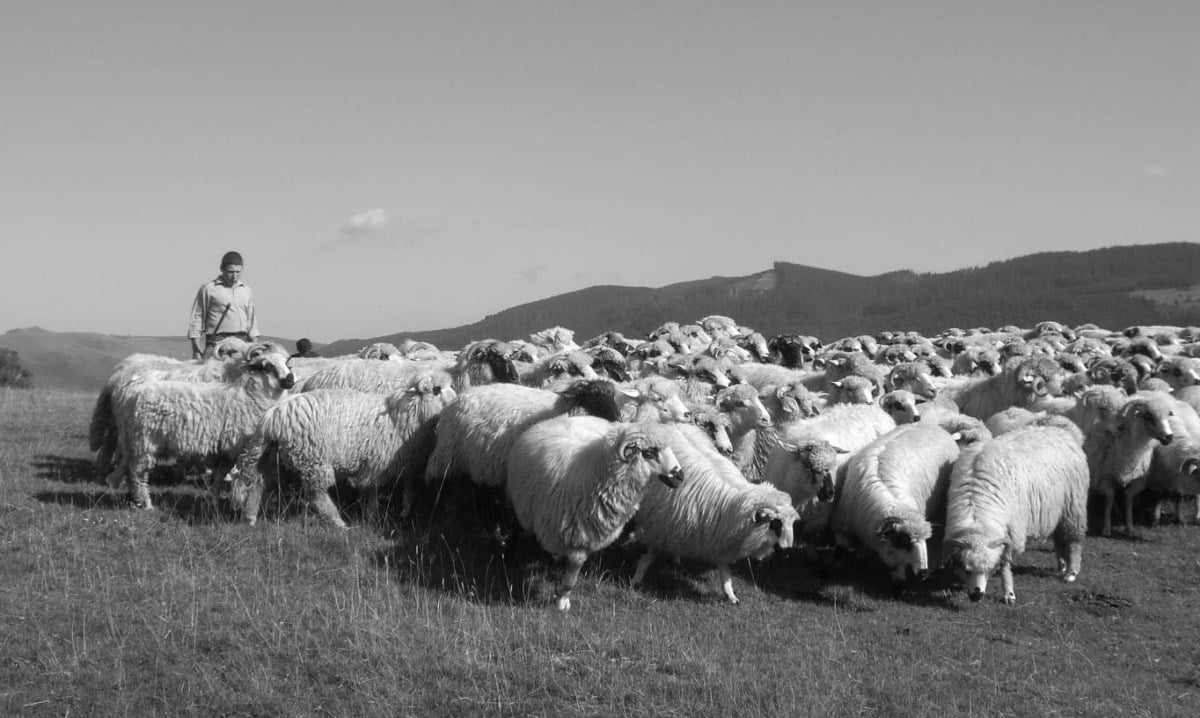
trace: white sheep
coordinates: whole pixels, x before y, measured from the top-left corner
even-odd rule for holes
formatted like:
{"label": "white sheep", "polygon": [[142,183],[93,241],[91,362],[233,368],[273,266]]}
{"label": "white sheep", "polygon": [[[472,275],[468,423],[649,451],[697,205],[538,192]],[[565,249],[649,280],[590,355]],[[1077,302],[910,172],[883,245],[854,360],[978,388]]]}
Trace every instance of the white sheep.
{"label": "white sheep", "polygon": [[1116,492],[1120,489],[1125,499],[1125,526],[1127,534],[1133,535],[1133,499],[1144,489],[1155,449],[1159,446],[1170,444],[1175,436],[1170,419],[1176,408],[1176,401],[1164,393],[1132,397],[1117,411],[1113,427],[1102,423],[1094,426],[1085,439],[1084,447],[1088,457],[1091,476],[1091,488],[1102,495],[1104,508],[1101,535],[1111,536],[1111,518]]}
{"label": "white sheep", "polygon": [[706,561],[717,568],[720,585],[728,601],[736,605],[739,601],[733,590],[730,563],[746,558],[761,560],[777,548],[789,548],[793,541],[793,524],[799,518],[787,495],[773,487],[728,480],[731,474],[738,475],[736,468],[729,460],[698,449],[695,437],[686,436],[691,426],[664,426],[661,431],[681,466],[686,482],[679,489],[671,490],[656,483],[648,486],[634,519],[636,541],[648,549],[639,561],[631,583],[640,585],[654,558],[660,554]]}
{"label": "white sheep", "polygon": [[544,357],[518,371],[521,384],[532,387],[545,387],[556,381],[575,377],[585,379],[597,379],[598,375],[593,368],[593,356],[581,349],[567,352],[562,352]]}
{"label": "white sheep", "polygon": [[[298,478],[304,500],[326,522],[341,529],[346,526],[328,492],[341,478],[360,491],[367,518],[376,518],[380,494],[390,494],[395,485],[406,486],[413,482],[413,457],[429,453],[423,445],[433,442],[433,420],[456,396],[448,376],[422,378],[413,386],[386,396],[338,388],[317,390],[290,397],[267,410],[241,461],[238,485],[250,480],[242,477],[258,477],[258,492],[261,496],[261,471],[279,468],[292,472]],[[253,524],[259,500],[246,489],[246,495],[234,495],[233,506]]]}
{"label": "white sheep", "polygon": [[105,477],[121,459],[115,455],[119,447],[116,418],[113,405],[113,393],[136,376],[144,378],[152,374],[155,378],[200,382],[229,382],[234,380],[246,369],[246,357],[252,353],[273,352],[287,359],[288,354],[284,347],[274,342],[263,342],[253,345],[237,337],[227,337],[217,343],[213,357],[203,361],[186,361],[164,356],[138,353],[128,356],[117,364],[101,389],[94,406],[89,428],[89,449],[96,453],[95,466],[97,478]]}
{"label": "white sheep", "polygon": [[[1172,398],[1173,409],[1168,417],[1173,436],[1169,444],[1161,444],[1154,448],[1152,460],[1146,478],[1146,488],[1160,495],[1153,512],[1153,525],[1158,526],[1161,520],[1162,505],[1168,497],[1174,499],[1176,523],[1187,524],[1182,505],[1183,495],[1196,495],[1195,478],[1200,457],[1200,416],[1193,407],[1185,402]],[[1200,520],[1200,501],[1198,501],[1193,517]]]}
{"label": "white sheep", "polygon": [[829,526],[839,544],[877,554],[888,569],[894,582],[905,582],[908,571],[923,579],[929,571],[929,542],[933,535],[933,523],[942,523],[950,469],[960,453],[954,435],[931,423],[901,425],[870,443],[848,460]]}
{"label": "white sheep", "polygon": [[1012,559],[1023,552],[1028,538],[1053,536],[1060,574],[1067,583],[1075,581],[1081,568],[1082,542],[1086,532],[1088,477],[1087,459],[1072,433],[1050,426],[1029,427],[964,447],[952,470],[948,492],[943,563],[951,563],[959,577],[966,583],[970,600],[977,601],[984,596],[989,575],[999,569],[1005,603],[1012,605],[1016,602],[1012,573]]}
{"label": "white sheep", "polygon": [[[766,464],[763,479],[792,496],[794,506],[801,508],[815,498],[822,502],[832,502],[841,469],[849,456],[895,427],[895,421],[877,405],[839,405],[828,409],[820,415],[791,424],[781,436],[781,444],[772,451]],[[827,515],[822,520],[818,517],[820,524],[829,520]]]}
{"label": "white sheep", "polygon": [[853,375],[839,380],[829,381],[830,389],[826,402],[827,407],[839,404],[868,404],[873,403],[877,387],[869,378]]}
{"label": "white sheep", "polygon": [[469,476],[472,482],[484,486],[501,487],[506,479],[508,452],[522,432],[537,423],[573,412],[583,412],[612,422],[619,418],[618,389],[608,380],[579,380],[559,387],[557,391],[514,384],[492,384],[468,388],[442,412],[436,427],[436,444],[425,467],[426,482],[436,483],[458,476]]}
{"label": "white sheep", "polygon": [[654,375],[637,380],[618,384],[619,390],[628,396],[636,397],[635,401],[623,404],[621,420],[632,421],[643,423],[689,422],[693,420],[691,410],[683,400],[680,386],[674,381],[665,377]]}
{"label": "white sheep", "polygon": [[649,480],[656,476],[669,486],[678,487],[684,478],[679,463],[671,449],[640,424],[614,423],[594,417],[563,417],[536,424],[519,437],[509,453],[506,490],[520,525],[535,535],[540,545],[548,552],[566,557],[568,565],[556,590],[558,609],[570,609],[570,593],[588,556],[613,543],[636,512]]}
{"label": "white sheep", "polygon": [[262,415],[295,383],[285,355],[258,347],[246,357],[246,369],[235,381],[228,383],[194,382],[155,378],[152,372],[140,377],[136,376],[114,393],[114,405],[123,460],[106,478],[112,488],[125,484],[136,507],[152,508],[148,487],[148,474],[158,460],[169,457],[202,459],[210,462],[213,469],[213,488],[219,487],[254,432]]}
{"label": "white sheep", "polygon": [[1018,406],[1036,409],[1038,404],[1047,397],[1060,395],[1065,372],[1054,360],[1046,357],[1035,357],[1026,359],[995,376],[983,379],[950,380],[940,385],[938,392],[939,399],[953,399],[962,413],[984,421],[995,413],[1011,406]]}

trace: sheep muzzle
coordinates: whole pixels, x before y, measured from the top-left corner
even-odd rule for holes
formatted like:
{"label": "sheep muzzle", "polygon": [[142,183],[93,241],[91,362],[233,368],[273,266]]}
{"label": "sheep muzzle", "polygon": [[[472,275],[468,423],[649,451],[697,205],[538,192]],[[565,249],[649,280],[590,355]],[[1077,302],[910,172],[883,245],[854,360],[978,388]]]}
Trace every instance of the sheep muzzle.
{"label": "sheep muzzle", "polygon": [[659,479],[669,488],[673,489],[677,488],[683,483],[684,477],[682,469],[677,465],[665,474],[659,474]]}

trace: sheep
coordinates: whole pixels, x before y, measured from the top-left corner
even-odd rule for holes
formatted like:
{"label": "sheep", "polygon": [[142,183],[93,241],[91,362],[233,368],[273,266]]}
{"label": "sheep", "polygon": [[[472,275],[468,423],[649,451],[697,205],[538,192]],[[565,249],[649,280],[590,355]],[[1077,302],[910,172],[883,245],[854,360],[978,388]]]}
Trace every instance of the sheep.
{"label": "sheep", "polygon": [[939,396],[953,399],[962,413],[983,420],[995,413],[1011,406],[1034,408],[1046,397],[1061,394],[1061,385],[1065,373],[1054,360],[1044,357],[1027,358],[995,376],[984,379],[951,380],[939,388]]}
{"label": "sheep", "polygon": [[896,427],[894,420],[878,406],[872,405],[840,405],[830,408],[818,416],[794,423],[782,433],[780,445],[773,449],[767,461],[763,480],[790,494],[797,509],[815,498],[822,502],[832,502],[839,473],[849,455]]}
{"label": "sheep", "polygon": [[1004,602],[1010,606],[1016,602],[1012,573],[1012,560],[1024,551],[1027,538],[1053,535],[1060,576],[1067,582],[1075,581],[1081,569],[1082,543],[1086,530],[1086,506],[1089,477],[1087,459],[1077,440],[1068,432],[1052,426],[1029,427],[963,447],[952,468],[948,490],[943,563],[952,564],[957,575],[967,586],[970,600],[977,603],[986,591],[988,576],[999,569]]}
{"label": "sheep", "polygon": [[[406,489],[414,480],[413,458],[428,453],[426,446],[433,441],[433,420],[456,396],[448,376],[422,377],[411,387],[386,396],[343,389],[318,390],[290,397],[267,410],[240,463],[239,482],[257,475],[261,492],[261,463],[273,462],[298,477],[303,498],[320,519],[338,528],[347,527],[328,493],[340,478],[361,492],[368,519],[376,519],[380,494],[389,494],[396,485]],[[234,506],[252,524],[258,501],[247,496],[234,501]]]}
{"label": "sheep", "polygon": [[152,375],[155,379],[170,379],[195,382],[233,382],[244,372],[250,355],[258,356],[264,353],[274,353],[286,360],[288,356],[286,349],[275,342],[263,342],[252,345],[237,337],[229,337],[218,341],[214,357],[201,362],[180,360],[164,356],[148,354],[133,354],[120,361],[102,387],[94,406],[89,428],[89,449],[97,454],[94,463],[97,479],[107,477],[115,463],[122,463],[121,457],[116,455],[119,450],[117,419],[113,404],[114,393],[127,384],[135,377],[145,378]]}
{"label": "sheep", "polygon": [[729,317],[721,315],[709,315],[696,322],[699,326],[715,339],[723,337],[726,338],[731,338],[739,334],[741,329],[734,320]]}
{"label": "sheep", "polygon": [[745,383],[760,391],[769,386],[789,385],[804,381],[815,375],[825,378],[823,373],[789,368],[775,364],[745,363],[731,366],[728,377],[735,383]]}
{"label": "sheep", "polygon": [[[1182,495],[1198,493],[1186,489],[1200,459],[1200,416],[1192,406],[1175,398],[1158,395],[1171,403],[1172,409],[1167,418],[1172,432],[1172,441],[1155,446],[1145,482],[1146,488],[1161,496],[1155,505],[1152,523],[1156,528],[1160,523],[1162,505],[1167,498],[1174,498],[1176,511],[1175,521],[1180,524],[1187,523],[1182,511]],[[1200,502],[1199,501],[1194,515],[1200,520]],[[1139,393],[1139,397],[1147,394]]]}
{"label": "sheep", "polygon": [[617,389],[613,383],[605,380],[579,380],[560,386],[557,391],[512,384],[482,385],[465,390],[442,412],[436,427],[436,444],[424,468],[425,482],[441,482],[450,477],[465,475],[475,484],[494,487],[502,486],[507,474],[508,451],[522,432],[539,422],[573,412],[583,412],[611,421],[618,420]]}
{"label": "sheep", "polygon": [[636,347],[638,343],[627,339],[621,332],[609,331],[588,340],[582,345],[582,348],[589,349],[604,346],[613,348],[620,352],[623,356],[628,356]]}
{"label": "sheep", "polygon": [[916,361],[899,363],[893,366],[886,378],[885,385],[889,390],[907,390],[924,399],[934,399],[937,395],[937,388],[932,376],[932,370],[928,364]]}
{"label": "sheep", "polygon": [[551,383],[564,378],[575,377],[586,379],[597,379],[598,375],[592,367],[593,356],[582,350],[575,350],[567,352],[560,352],[543,358],[519,372],[520,383],[532,387],[545,387]]}
{"label": "sheep", "polygon": [[213,463],[213,488],[219,487],[252,435],[265,411],[294,385],[294,377],[287,363],[286,356],[262,347],[255,347],[246,358],[246,371],[231,383],[203,383],[166,379],[156,379],[151,375],[135,377],[114,395],[123,462],[107,476],[107,483],[114,488],[126,484],[134,505],[146,509],[152,508],[148,487],[148,473],[158,460],[167,457],[206,459]]}
{"label": "sheep", "polygon": [[760,332],[751,332],[746,334],[740,334],[734,338],[738,345],[749,353],[754,361],[764,363],[769,361],[771,355],[766,338]]}
{"label": "sheep", "polygon": [[840,380],[830,382],[831,388],[825,403],[830,406],[840,404],[871,404],[874,400],[875,386],[868,378],[852,375]]}
{"label": "sheep", "polygon": [[535,535],[543,550],[566,557],[568,565],[555,591],[558,610],[570,610],[570,595],[587,556],[613,543],[636,512],[649,480],[654,476],[675,489],[685,480],[680,465],[671,448],[641,424],[613,423],[594,417],[563,417],[542,422],[524,432],[509,451],[505,488],[521,527]]}
{"label": "sheep", "polygon": [[951,367],[953,375],[960,376],[979,377],[994,376],[1000,373],[1003,367],[1003,363],[997,350],[989,346],[969,345],[962,352],[955,356]]}
{"label": "sheep", "polygon": [[303,371],[297,387],[300,392],[322,389],[342,388],[381,394],[390,394],[410,387],[423,376],[446,372],[452,377],[454,389],[459,392],[470,386],[495,382],[516,382],[518,375],[510,357],[511,349],[507,344],[493,340],[486,340],[468,345],[455,360],[414,361],[404,360],[395,362],[328,360],[314,359],[309,362],[317,362],[315,371]]}
{"label": "sheep", "polygon": [[597,375],[621,382],[629,380],[625,357],[619,349],[609,346],[594,346],[583,350],[592,358],[591,365]]}
{"label": "sheep", "polygon": [[918,408],[915,395],[910,391],[901,389],[889,391],[879,398],[878,402],[881,409],[890,416],[897,425],[912,423],[922,419],[922,415]]}
{"label": "sheep", "polygon": [[1157,370],[1157,376],[1168,383],[1173,391],[1181,388],[1200,384],[1200,359],[1184,356],[1173,356],[1166,359],[1160,364]]}
{"label": "sheep", "polygon": [[830,528],[839,544],[850,547],[857,546],[877,554],[888,569],[894,583],[904,583],[909,571],[923,579],[929,572],[928,542],[933,536],[932,522],[940,524],[944,516],[946,492],[951,468],[959,453],[959,447],[952,435],[935,424],[911,424],[898,427],[870,443],[848,460],[836,503],[830,519]]}
{"label": "sheep", "polygon": [[356,355],[359,359],[389,361],[399,361],[405,358],[403,352],[392,343],[384,342],[376,342],[360,348]]}
{"label": "sheep", "polygon": [[1111,536],[1111,517],[1116,491],[1121,489],[1125,498],[1125,528],[1128,535],[1133,536],[1133,500],[1144,488],[1156,446],[1170,444],[1175,436],[1170,417],[1175,411],[1176,403],[1169,395],[1144,395],[1130,398],[1118,411],[1115,420],[1115,431],[1104,425],[1094,426],[1086,439],[1085,448],[1088,452],[1091,475],[1091,488],[1102,495],[1104,508],[1101,536]]}
{"label": "sheep", "polygon": [[651,376],[635,381],[618,384],[618,388],[627,395],[636,397],[636,402],[626,403],[622,409],[621,420],[626,421],[634,421],[644,423],[689,422],[693,419],[691,410],[682,399],[680,388],[673,380],[659,376]]}
{"label": "sheep", "polygon": [[733,445],[729,433],[732,423],[730,416],[724,413],[715,407],[701,407],[694,412],[694,423],[708,435],[715,449],[723,456],[728,457],[733,454]]}
{"label": "sheep", "polygon": [[581,348],[574,341],[574,331],[558,326],[554,326],[529,335],[529,342],[537,347],[541,357],[549,356],[563,352],[572,352]]}
{"label": "sheep", "polygon": [[793,540],[793,524],[799,518],[786,494],[770,486],[730,481],[725,477],[731,472],[736,475],[736,467],[726,459],[705,454],[694,447],[694,440],[683,435],[692,426],[662,427],[666,443],[673,451],[687,479],[684,485],[672,491],[655,483],[648,486],[634,519],[636,542],[646,547],[646,552],[639,560],[632,581],[633,586],[641,585],[647,570],[658,554],[706,561],[717,568],[720,585],[728,602],[736,605],[739,601],[733,589],[729,565],[744,558],[763,559],[776,548],[789,548]]}

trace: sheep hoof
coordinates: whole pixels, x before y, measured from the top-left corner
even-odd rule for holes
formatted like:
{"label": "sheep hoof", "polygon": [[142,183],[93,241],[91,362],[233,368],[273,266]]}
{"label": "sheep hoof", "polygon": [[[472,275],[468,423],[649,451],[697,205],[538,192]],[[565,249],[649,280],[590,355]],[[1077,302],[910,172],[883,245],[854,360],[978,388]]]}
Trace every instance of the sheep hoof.
{"label": "sheep hoof", "polygon": [[1063,578],[1065,582],[1071,583],[1076,581],[1077,577],[1077,572],[1066,572]]}
{"label": "sheep hoof", "polygon": [[557,599],[557,606],[558,610],[565,612],[570,610],[571,605],[570,598],[566,596],[562,596]]}
{"label": "sheep hoof", "polygon": [[1004,596],[1004,601],[1006,605],[1012,606],[1016,604],[1016,600],[1015,593],[1010,592]]}

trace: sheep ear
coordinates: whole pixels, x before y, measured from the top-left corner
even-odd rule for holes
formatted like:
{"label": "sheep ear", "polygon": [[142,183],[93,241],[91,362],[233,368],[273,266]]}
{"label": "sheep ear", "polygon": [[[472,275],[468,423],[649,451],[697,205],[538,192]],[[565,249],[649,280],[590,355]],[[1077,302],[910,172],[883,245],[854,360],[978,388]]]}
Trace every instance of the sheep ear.
{"label": "sheep ear", "polygon": [[755,511],[754,520],[755,525],[761,525],[772,520],[773,514],[768,508],[760,508]]}
{"label": "sheep ear", "polygon": [[1181,467],[1180,473],[1185,474],[1194,475],[1200,472],[1200,459],[1192,457],[1184,461]]}
{"label": "sheep ear", "polygon": [[840,380],[836,380],[838,381],[833,381],[829,383],[836,388],[841,389],[844,383]]}
{"label": "sheep ear", "polygon": [[847,450],[834,445],[831,445],[835,452],[839,454],[846,454],[851,453]]}
{"label": "sheep ear", "polygon": [[886,539],[895,534],[901,522],[897,517],[887,517],[882,520],[876,531],[876,535],[882,539]]}
{"label": "sheep ear", "polygon": [[619,392],[625,396],[632,399],[636,399],[641,396],[640,392],[636,389],[628,388],[618,388]]}
{"label": "sheep ear", "polygon": [[1000,547],[1011,548],[1011,542],[1007,539],[998,539],[987,544],[988,548],[1002,548]]}
{"label": "sheep ear", "polygon": [[628,440],[621,445],[620,452],[623,461],[628,462],[634,461],[640,454],[640,449],[636,441],[637,440]]}

